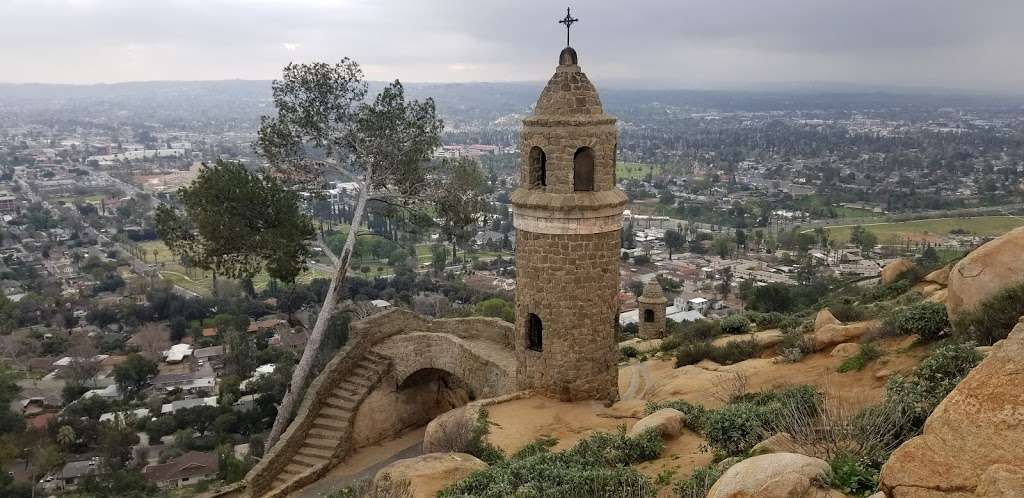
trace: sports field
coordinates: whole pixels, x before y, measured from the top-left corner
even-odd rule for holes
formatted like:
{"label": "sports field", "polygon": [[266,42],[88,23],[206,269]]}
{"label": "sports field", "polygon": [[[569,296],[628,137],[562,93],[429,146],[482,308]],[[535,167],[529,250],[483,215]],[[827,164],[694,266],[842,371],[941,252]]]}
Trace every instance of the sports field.
{"label": "sports field", "polygon": [[617,179],[622,180],[638,179],[639,180],[645,179],[649,173],[656,175],[660,172],[662,166],[650,164],[623,162],[617,163],[616,171]]}
{"label": "sports field", "polygon": [[[868,223],[861,225],[875,234],[878,238],[879,242],[885,244],[895,236],[901,240],[908,239],[915,241],[930,242],[938,242],[940,238],[949,234],[952,230],[961,229],[978,236],[997,236],[1024,225],[1024,217],[1010,216],[983,216],[979,217],[943,218],[886,223]],[[832,239],[848,242],[854,224],[845,224],[827,227]]]}

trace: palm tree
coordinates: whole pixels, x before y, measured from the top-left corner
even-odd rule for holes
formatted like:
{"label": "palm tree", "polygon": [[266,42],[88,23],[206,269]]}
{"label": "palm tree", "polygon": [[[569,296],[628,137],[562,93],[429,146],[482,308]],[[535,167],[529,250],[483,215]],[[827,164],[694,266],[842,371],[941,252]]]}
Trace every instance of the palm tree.
{"label": "palm tree", "polygon": [[70,448],[73,445],[77,438],[75,431],[71,426],[65,425],[60,427],[56,436],[56,440],[59,445],[66,450]]}

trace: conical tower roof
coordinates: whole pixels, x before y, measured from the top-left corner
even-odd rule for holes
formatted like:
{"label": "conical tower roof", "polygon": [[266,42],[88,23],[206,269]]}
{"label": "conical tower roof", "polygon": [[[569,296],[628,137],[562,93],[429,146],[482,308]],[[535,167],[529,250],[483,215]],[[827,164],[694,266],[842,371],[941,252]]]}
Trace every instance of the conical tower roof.
{"label": "conical tower roof", "polygon": [[643,289],[642,295],[638,298],[638,302],[648,304],[663,304],[667,303],[667,299],[664,295],[661,285],[656,278],[651,278],[645,285]]}
{"label": "conical tower roof", "polygon": [[604,114],[602,105],[597,90],[579,67],[577,53],[572,47],[566,47],[560,54],[558,67],[539,97],[534,109],[534,115],[529,119],[582,119],[615,119]]}

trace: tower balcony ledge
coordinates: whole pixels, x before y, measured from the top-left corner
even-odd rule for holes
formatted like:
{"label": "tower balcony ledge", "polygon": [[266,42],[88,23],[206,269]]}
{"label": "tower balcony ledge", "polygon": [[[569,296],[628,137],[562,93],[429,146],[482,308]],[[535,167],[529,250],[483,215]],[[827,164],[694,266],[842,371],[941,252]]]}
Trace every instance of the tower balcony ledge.
{"label": "tower balcony ledge", "polygon": [[540,127],[544,128],[557,127],[603,126],[610,126],[614,127],[617,120],[614,116],[609,115],[598,109],[593,114],[581,114],[576,110],[567,110],[563,113],[556,114],[549,112],[533,115],[522,120],[525,127]]}
{"label": "tower balcony ledge", "polygon": [[[612,212],[617,211],[620,215],[627,202],[628,198],[622,190],[617,188],[611,190],[587,192],[555,193],[523,188],[518,188],[511,194],[511,202],[517,210],[553,211],[562,213],[571,212]],[[593,217],[592,213],[581,217]]]}

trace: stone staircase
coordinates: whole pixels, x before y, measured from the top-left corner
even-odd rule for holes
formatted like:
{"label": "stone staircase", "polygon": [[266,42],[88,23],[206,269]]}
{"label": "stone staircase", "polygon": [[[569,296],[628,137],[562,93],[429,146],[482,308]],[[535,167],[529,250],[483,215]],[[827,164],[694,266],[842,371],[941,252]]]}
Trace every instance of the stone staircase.
{"label": "stone staircase", "polygon": [[320,395],[317,412],[307,414],[308,428],[304,433],[302,443],[288,455],[275,455],[283,460],[273,467],[282,469],[271,479],[268,492],[255,489],[252,495],[267,498],[284,496],[316,479],[322,473],[345,457],[351,449],[352,428],[356,414],[360,405],[387,372],[390,366],[390,359],[370,349],[366,352],[344,379],[333,387],[327,386],[318,393],[310,392],[306,395]]}

